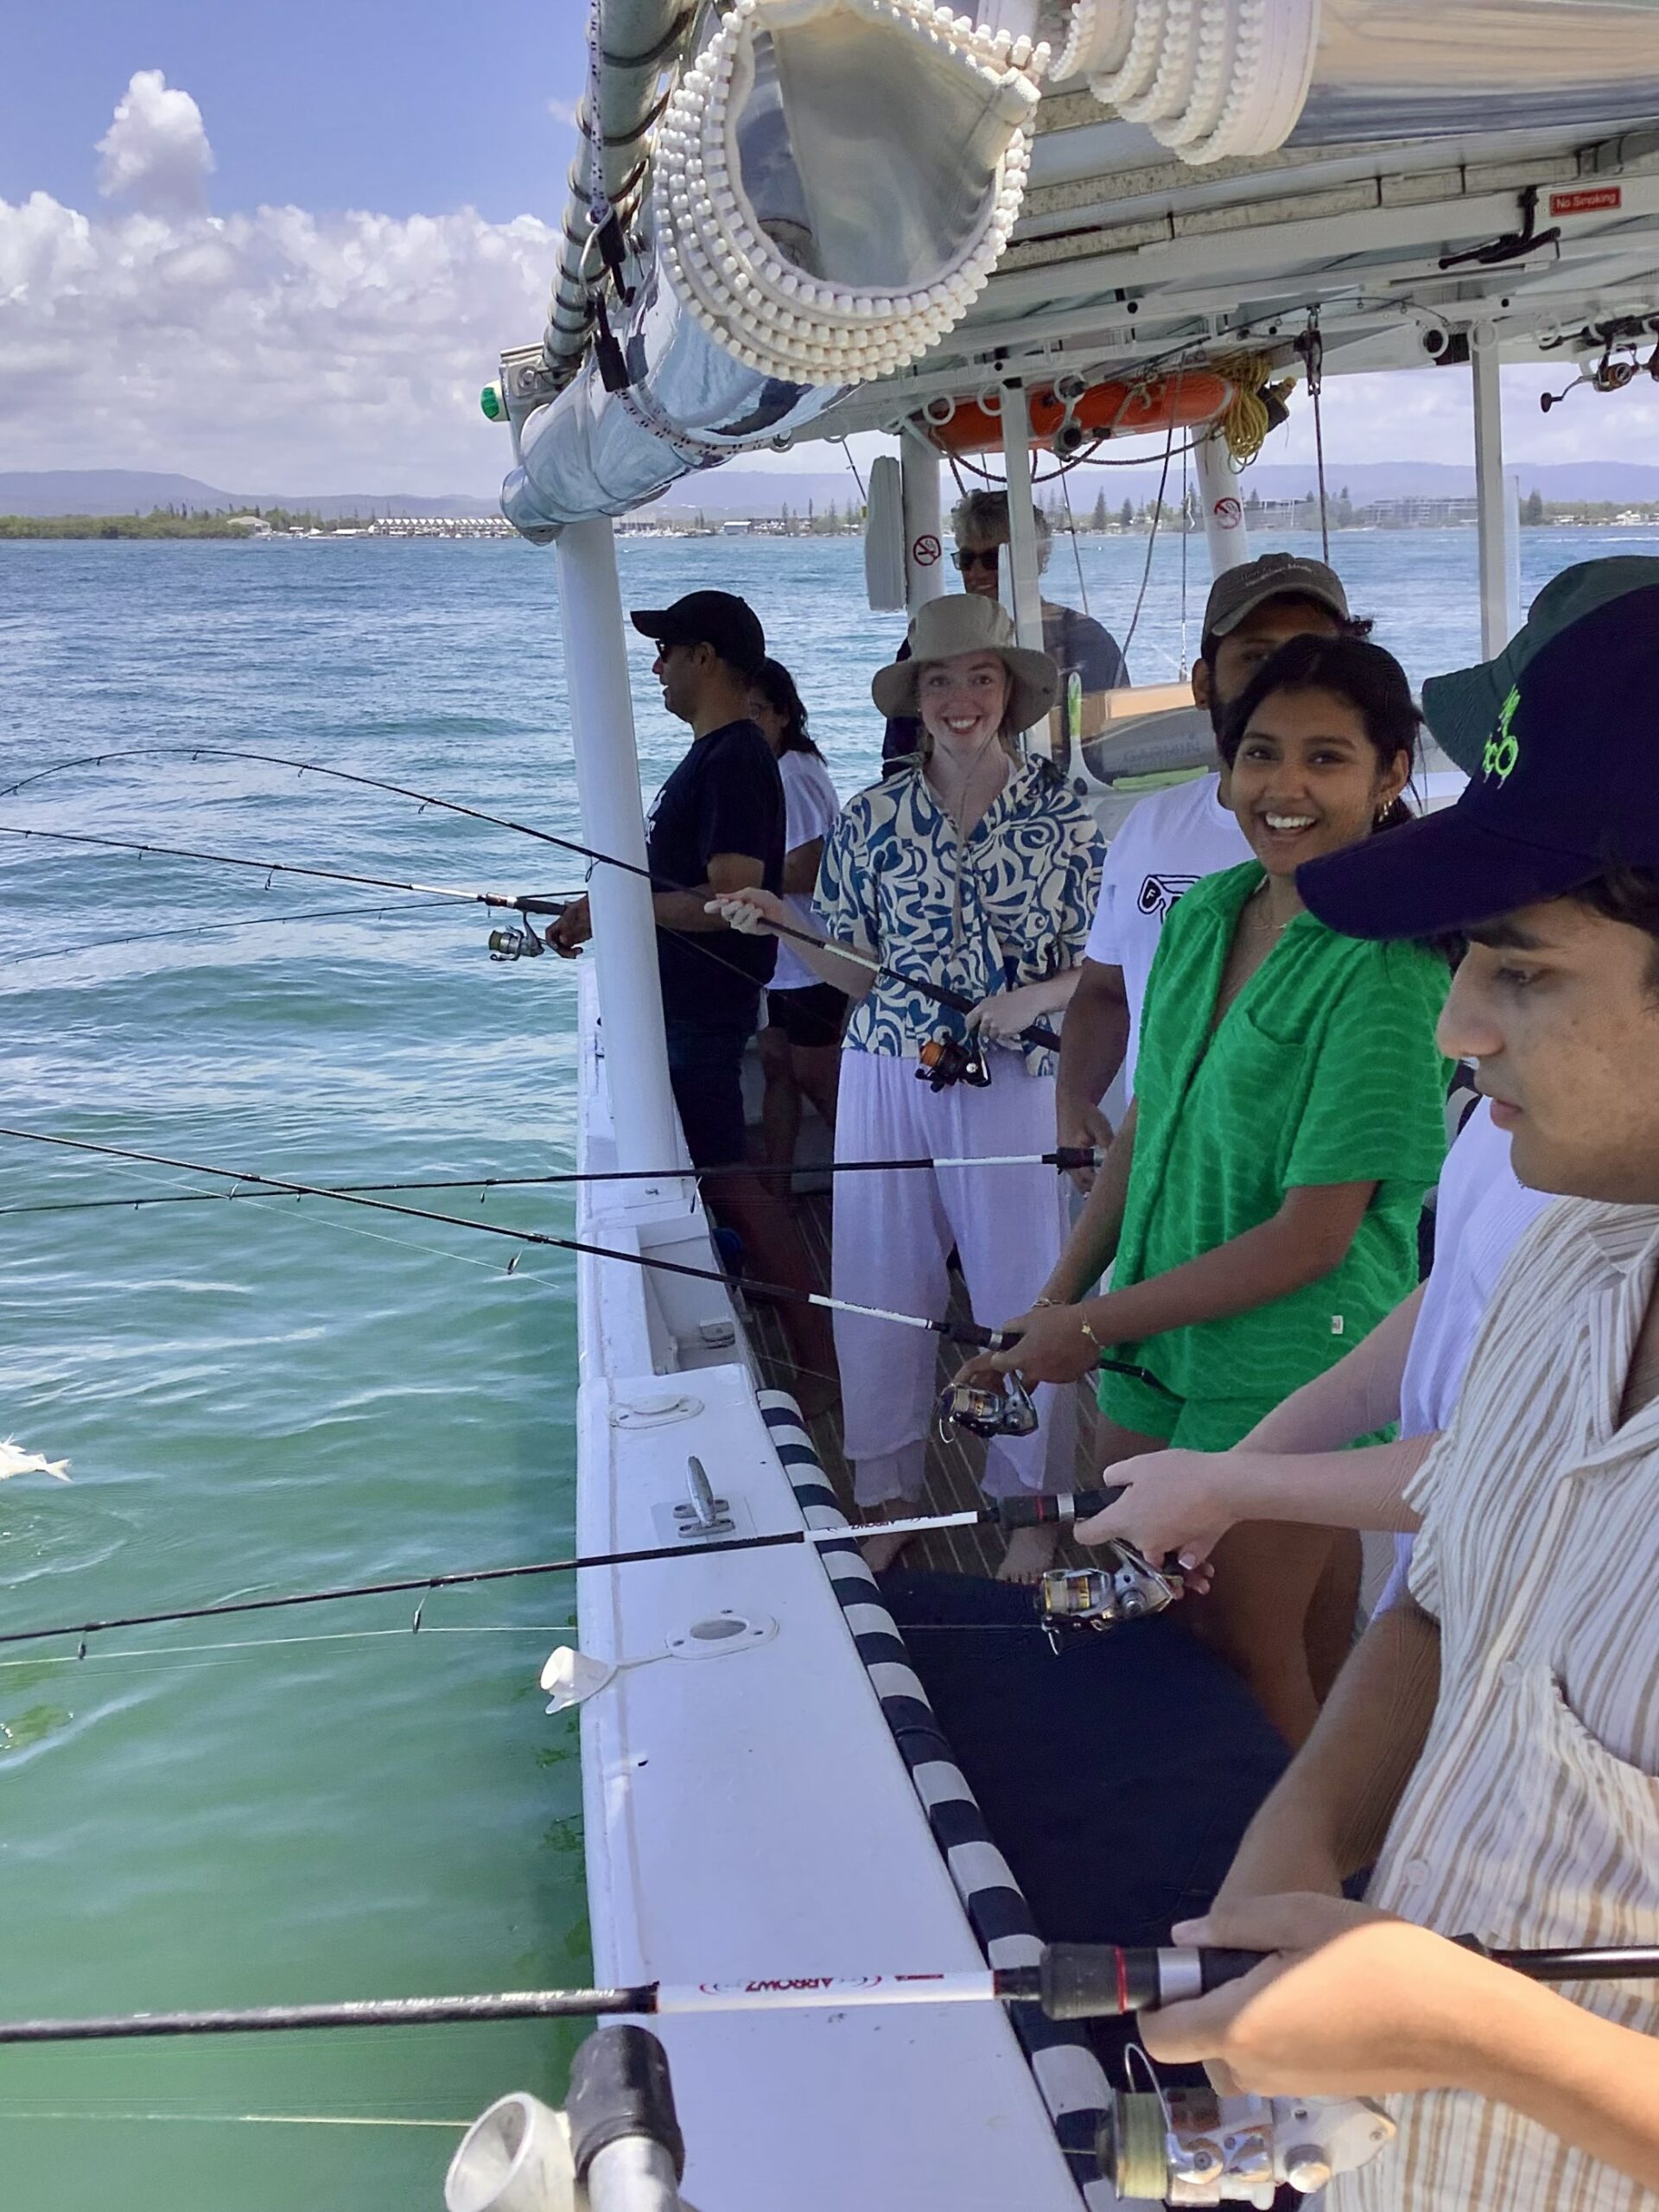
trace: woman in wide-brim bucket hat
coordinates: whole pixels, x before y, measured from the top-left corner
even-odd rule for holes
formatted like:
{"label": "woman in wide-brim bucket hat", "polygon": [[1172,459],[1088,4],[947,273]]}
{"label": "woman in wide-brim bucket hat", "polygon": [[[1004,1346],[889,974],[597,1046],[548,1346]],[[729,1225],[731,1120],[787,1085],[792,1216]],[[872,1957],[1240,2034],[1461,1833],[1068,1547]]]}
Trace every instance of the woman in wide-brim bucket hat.
{"label": "woman in wide-brim bucket hat", "polygon": [[[905,654],[875,675],[871,692],[880,711],[919,716],[920,746],[849,802],[826,840],[814,904],[828,940],[802,957],[855,1000],[839,1066],[836,1157],[858,1160],[1042,1155],[1054,1143],[1054,1054],[1020,1033],[1054,1016],[1071,996],[1093,911],[1103,850],[1096,826],[1048,761],[1022,757],[1019,734],[1046,715],[1058,690],[1058,668],[1047,654],[1019,647],[1005,609],[966,593],[932,601],[914,615]],[[946,1262],[956,1246],[976,1312],[1025,1310],[1004,1298],[1014,1287],[1027,1304],[1058,1255],[1067,1224],[1063,1181],[1039,1164],[982,1172],[942,1166],[836,1179],[833,1281],[838,1298],[944,1319],[950,1291]],[[844,1379],[844,1436],[858,1503],[871,1517],[904,1517],[921,1496],[936,1389],[934,1340],[910,1328],[843,1313],[836,1317],[837,1359]],[[1042,1391],[1036,1433],[996,1438],[988,1450],[984,1481],[992,1496],[1073,1486],[1077,1421],[1072,1392]],[[963,1043],[976,1032],[989,1081],[930,1088],[921,1052],[943,1038]],[[763,892],[721,903],[735,927],[791,918]],[[1008,1571],[1027,1575],[1042,1565],[1039,1529],[1015,1536]],[[972,1015],[953,1014],[911,985],[916,977],[975,1001]],[[877,977],[835,956],[837,943],[877,957],[889,970]],[[887,1565],[898,1540],[873,1536],[870,1563]]]}
{"label": "woman in wide-brim bucket hat", "polygon": [[1046,716],[1058,693],[1058,666],[1047,652],[1018,646],[1011,618],[999,602],[964,593],[939,597],[925,603],[911,620],[904,652],[874,677],[870,690],[876,707],[887,717],[918,715],[918,682],[924,667],[971,654],[993,653],[1002,661],[1009,678],[1009,692],[1003,728],[1007,734],[1020,734]]}

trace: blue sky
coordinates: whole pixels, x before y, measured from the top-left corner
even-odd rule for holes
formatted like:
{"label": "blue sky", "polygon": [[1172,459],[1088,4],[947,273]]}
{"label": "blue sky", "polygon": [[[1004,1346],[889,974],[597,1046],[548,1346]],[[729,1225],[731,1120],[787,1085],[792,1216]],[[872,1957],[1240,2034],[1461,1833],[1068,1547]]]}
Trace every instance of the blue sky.
{"label": "blue sky", "polygon": [[[0,468],[100,467],[176,470],[233,492],[493,492],[508,459],[505,435],[481,420],[476,398],[502,347],[540,338],[586,61],[586,0],[537,0],[527,10],[363,0],[84,0],[56,11],[13,0],[0,67]],[[1430,369],[1406,378],[1330,379],[1325,426],[1331,465],[1375,458],[1468,459],[1468,379]],[[1659,399],[1644,390],[1611,404],[1586,400],[1541,424],[1535,401],[1543,371],[1506,371],[1510,456],[1580,458],[1645,450],[1659,425]],[[1311,459],[1311,423],[1304,404],[1268,457]],[[758,455],[745,466],[822,467],[823,449],[807,445],[794,456]]]}
{"label": "blue sky", "polygon": [[575,141],[571,125],[549,111],[550,99],[572,108],[586,73],[585,9],[578,0],[540,0],[530,8],[359,0],[77,0],[63,11],[15,0],[0,76],[0,197],[15,202],[40,188],[75,208],[92,206],[97,194],[95,145],[135,70],[156,68],[191,92],[205,113],[217,159],[213,202],[224,210],[288,202],[322,213],[368,208],[400,217],[472,206],[495,222],[526,213],[556,218]]}

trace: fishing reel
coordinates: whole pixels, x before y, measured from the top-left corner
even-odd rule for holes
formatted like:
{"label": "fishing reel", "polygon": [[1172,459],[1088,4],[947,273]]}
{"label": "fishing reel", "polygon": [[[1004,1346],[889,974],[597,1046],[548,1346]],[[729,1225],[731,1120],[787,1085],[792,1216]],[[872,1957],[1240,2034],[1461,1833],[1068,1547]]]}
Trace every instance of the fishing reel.
{"label": "fishing reel", "polygon": [[1008,1375],[1004,1390],[984,1385],[951,1382],[941,1391],[934,1409],[942,1441],[951,1441],[955,1430],[960,1428],[985,1439],[1032,1434],[1039,1426],[1039,1417],[1029,1395],[1017,1374]]}
{"label": "fishing reel", "polygon": [[520,925],[494,928],[489,932],[487,941],[490,957],[493,962],[504,963],[540,957],[545,949],[542,938],[534,927],[526,923]]}
{"label": "fishing reel", "polygon": [[1309,2100],[1254,2095],[1219,2096],[1207,2087],[1116,2094],[1096,2134],[1096,2154],[1103,2177],[1112,2183],[1118,2200],[1153,2201],[1185,2208],[1243,2202],[1269,2212],[1281,2185],[1307,2196],[1322,2190],[1334,2177],[1365,2164],[1395,2137],[1395,2126],[1379,2106],[1363,2099]]}
{"label": "fishing reel", "polygon": [[929,1040],[919,1050],[917,1078],[926,1082],[935,1095],[960,1082],[976,1087],[988,1087],[992,1079],[976,1036],[963,1039],[945,1036]]}
{"label": "fishing reel", "polygon": [[1128,1543],[1112,1539],[1101,1548],[1107,1562],[1097,1566],[1051,1569],[1042,1575],[1037,1592],[1038,1615],[1052,1646],[1058,1654],[1066,1631],[1084,1629],[1099,1631],[1155,1615],[1179,1599],[1185,1592],[1182,1576],[1154,1567]]}

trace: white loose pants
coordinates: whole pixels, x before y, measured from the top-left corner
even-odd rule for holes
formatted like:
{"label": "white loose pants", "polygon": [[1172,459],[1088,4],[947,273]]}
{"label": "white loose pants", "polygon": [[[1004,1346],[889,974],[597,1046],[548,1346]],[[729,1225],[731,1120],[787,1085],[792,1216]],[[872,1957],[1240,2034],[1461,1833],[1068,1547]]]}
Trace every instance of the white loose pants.
{"label": "white loose pants", "polygon": [[[946,1261],[956,1246],[976,1321],[993,1328],[1028,1308],[1053,1268],[1069,1227],[1065,1181],[1052,1166],[862,1172],[835,1179],[832,1289],[838,1298],[942,1320],[950,1297]],[[990,1087],[957,1084],[936,1095],[917,1075],[917,1061],[848,1050],[842,1054],[835,1147],[836,1160],[1040,1154],[1055,1145],[1054,1078],[1028,1075],[1018,1053],[989,1048]],[[842,1389],[845,1448],[861,1506],[920,1497],[936,1391],[937,1338],[930,1332],[837,1313],[833,1320]],[[1073,1487],[1077,1423],[1073,1389],[1041,1386],[1033,1394],[1040,1426],[1031,1437],[994,1440],[988,1451],[983,1487],[991,1497]]]}

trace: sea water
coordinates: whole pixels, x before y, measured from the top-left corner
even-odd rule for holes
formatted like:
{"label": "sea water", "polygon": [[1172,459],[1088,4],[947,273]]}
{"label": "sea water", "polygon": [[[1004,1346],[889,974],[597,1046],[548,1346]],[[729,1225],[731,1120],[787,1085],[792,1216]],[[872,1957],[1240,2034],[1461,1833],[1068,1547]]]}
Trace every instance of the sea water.
{"label": "sea water", "polygon": [[[575,1719],[546,1716],[536,1675],[574,1619],[570,1581],[554,1577],[432,1596],[379,1599],[137,1630],[0,1650],[0,2018],[318,2001],[580,1982],[588,1976]],[[0,1433],[74,1463],[70,1486],[29,1475],[0,1487],[0,1614],[11,1628],[560,1555],[573,1534],[574,1275],[566,1255],[321,1200],[224,1198],[180,1206],[94,1205],[214,1186],[199,1174],[0,1139]],[[580,885],[582,865],[544,843],[377,792],[187,747],[241,747],[345,767],[578,835],[551,556],[509,542],[266,542],[0,544],[0,785],[64,760],[168,747],[144,758],[92,760],[0,800],[0,822],[428,883],[553,893]],[[575,972],[555,959],[492,965],[483,909],[294,876],[0,835],[1,1123],[320,1182],[551,1173],[573,1165]],[[0,2202],[40,2212],[432,2212],[461,2127],[507,2089],[559,2094],[574,2032],[499,2024],[0,2050]],[[844,791],[869,778],[880,753],[868,682],[902,627],[866,607],[856,540],[726,538],[621,543],[628,603],[656,607],[700,584],[750,595]],[[1477,656],[1475,538],[1458,532],[1342,532],[1332,549],[1352,598],[1417,679]],[[1159,539],[1121,537],[1057,544],[1046,588],[1105,620],[1142,682],[1173,677],[1198,648],[1205,569],[1200,540]],[[469,1220],[569,1233],[572,1202],[557,1188],[403,1194]],[[1522,533],[1524,588],[1597,551],[1659,551],[1653,535],[1579,530]],[[644,786],[652,791],[684,747],[649,677],[650,645],[630,637]]]}

